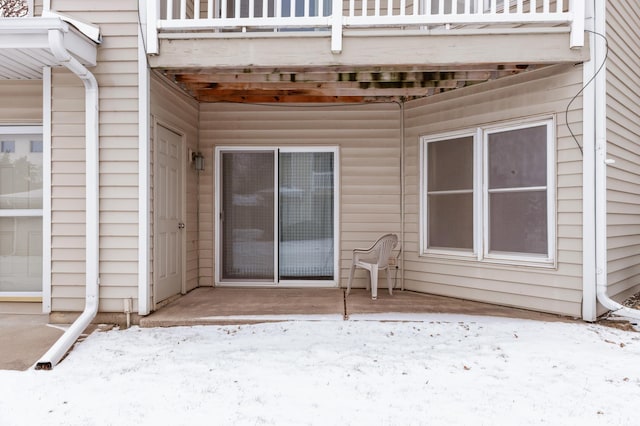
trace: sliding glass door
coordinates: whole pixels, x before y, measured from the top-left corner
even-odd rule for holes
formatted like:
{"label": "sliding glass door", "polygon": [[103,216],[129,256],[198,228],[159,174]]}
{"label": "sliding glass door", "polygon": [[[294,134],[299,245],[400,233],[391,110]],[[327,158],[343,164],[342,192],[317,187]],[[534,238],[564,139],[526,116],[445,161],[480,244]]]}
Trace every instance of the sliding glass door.
{"label": "sliding glass door", "polygon": [[219,176],[217,213],[219,218],[218,229],[218,282],[233,284],[246,284],[329,285],[336,282],[336,234],[335,149],[304,149],[280,148],[258,149],[230,149],[218,149]]}

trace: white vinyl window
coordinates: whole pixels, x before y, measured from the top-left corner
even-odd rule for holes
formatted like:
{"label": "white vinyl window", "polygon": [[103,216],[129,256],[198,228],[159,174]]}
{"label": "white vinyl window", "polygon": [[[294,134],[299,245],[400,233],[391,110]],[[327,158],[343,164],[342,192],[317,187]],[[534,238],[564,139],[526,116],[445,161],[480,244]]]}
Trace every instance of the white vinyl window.
{"label": "white vinyl window", "polygon": [[42,149],[33,151],[32,147],[42,147],[42,128],[38,126],[0,126],[0,212],[0,294],[27,296],[40,295],[42,291],[43,179],[43,156]]}
{"label": "white vinyl window", "polygon": [[483,260],[550,263],[554,262],[555,242],[555,169],[553,119],[546,119],[515,124],[511,123],[421,138],[421,254],[432,254],[465,256]]}

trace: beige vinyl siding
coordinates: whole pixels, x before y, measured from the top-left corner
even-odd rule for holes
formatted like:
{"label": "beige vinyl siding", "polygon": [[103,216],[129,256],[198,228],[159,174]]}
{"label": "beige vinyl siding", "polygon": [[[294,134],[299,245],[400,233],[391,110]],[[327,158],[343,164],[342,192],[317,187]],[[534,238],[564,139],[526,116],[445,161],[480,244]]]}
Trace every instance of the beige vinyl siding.
{"label": "beige vinyl siding", "polygon": [[615,164],[611,165],[607,168],[607,250],[608,294],[616,300],[622,300],[640,289],[640,71],[640,58],[637,53],[640,49],[640,4],[634,0],[619,0],[607,3],[607,34],[609,49],[607,68],[607,157],[615,160]]}
{"label": "beige vinyl siding", "polygon": [[[137,311],[138,281],[137,270],[138,248],[138,165],[137,2],[133,0],[114,2],[70,0],[53,0],[51,6],[53,10],[100,26],[104,41],[98,48],[98,65],[90,70],[98,80],[100,101],[100,251],[100,312],[123,312],[123,299],[132,299]],[[52,78],[52,311],[81,311],[84,306],[85,284],[85,227],[85,184],[85,168],[84,89],[79,79],[65,70],[55,69]]]}
{"label": "beige vinyl siding", "polygon": [[41,0],[35,0],[33,1],[34,9],[34,16],[40,16],[42,15],[43,5],[43,1]]}
{"label": "beige vinyl siding", "polygon": [[[407,289],[498,304],[576,316],[580,315],[582,294],[581,213],[582,162],[580,153],[565,124],[564,110],[572,97],[581,89],[582,67],[556,66],[549,68],[463,89],[426,99],[407,103],[405,119],[406,139],[405,284]],[[468,260],[455,260],[430,256],[419,256],[419,172],[419,136],[472,128],[480,125],[531,117],[543,117],[555,115],[557,143],[557,267],[516,266]],[[573,131],[579,138],[582,130],[580,104],[580,100],[572,104],[569,119]]]}
{"label": "beige vinyl siding", "polygon": [[[152,117],[150,133],[151,137],[150,148],[150,182],[151,186],[150,193],[151,200],[150,205],[151,236],[150,241],[150,269],[152,288],[150,295],[150,304],[152,300],[153,286],[153,160],[154,120],[185,135],[186,141],[183,158],[188,162],[187,155],[189,149],[195,152],[198,150],[198,103],[183,92],[179,90],[160,75],[152,72],[151,85],[151,113]],[[188,291],[198,286],[198,232],[197,209],[198,195],[197,191],[198,183],[198,173],[189,165],[185,173],[186,207],[187,215],[184,219],[186,234],[186,290]],[[212,163],[209,157],[207,166]]]}
{"label": "beige vinyl siding", "polygon": [[[201,284],[212,285],[214,277],[214,163],[214,146],[339,146],[340,196],[340,246],[341,284],[345,286],[351,259],[351,250],[356,247],[367,247],[381,234],[400,231],[400,112],[397,104],[297,106],[293,105],[202,104],[200,119],[200,148],[204,153],[208,165],[200,180],[200,210]],[[364,286],[363,274],[359,273],[357,285]]]}
{"label": "beige vinyl siding", "polygon": [[42,80],[2,80],[0,83],[0,124],[24,124],[28,123],[37,124],[42,124],[42,96],[43,84]]}

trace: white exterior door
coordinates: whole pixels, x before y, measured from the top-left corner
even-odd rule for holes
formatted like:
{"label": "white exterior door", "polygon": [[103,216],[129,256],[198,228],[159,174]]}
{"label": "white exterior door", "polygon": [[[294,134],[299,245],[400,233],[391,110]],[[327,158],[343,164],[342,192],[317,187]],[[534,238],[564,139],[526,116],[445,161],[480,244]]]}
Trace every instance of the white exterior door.
{"label": "white exterior door", "polygon": [[185,226],[183,222],[182,181],[182,136],[161,125],[156,125],[155,155],[155,165],[154,216],[155,230],[154,271],[155,277],[154,300],[156,304],[172,296],[182,292],[183,235]]}

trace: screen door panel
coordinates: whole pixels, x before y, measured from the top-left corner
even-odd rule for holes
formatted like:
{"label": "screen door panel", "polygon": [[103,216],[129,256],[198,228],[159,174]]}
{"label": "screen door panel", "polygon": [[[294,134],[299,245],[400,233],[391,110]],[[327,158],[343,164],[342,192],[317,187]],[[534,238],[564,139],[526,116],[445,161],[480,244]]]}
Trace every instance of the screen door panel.
{"label": "screen door panel", "polygon": [[334,276],[334,187],[334,164],[332,152],[283,152],[279,156],[279,280],[332,280]]}
{"label": "screen door panel", "polygon": [[222,278],[229,280],[274,280],[274,156],[274,152],[253,152],[239,151],[222,153],[222,209],[221,213],[222,229]]}

